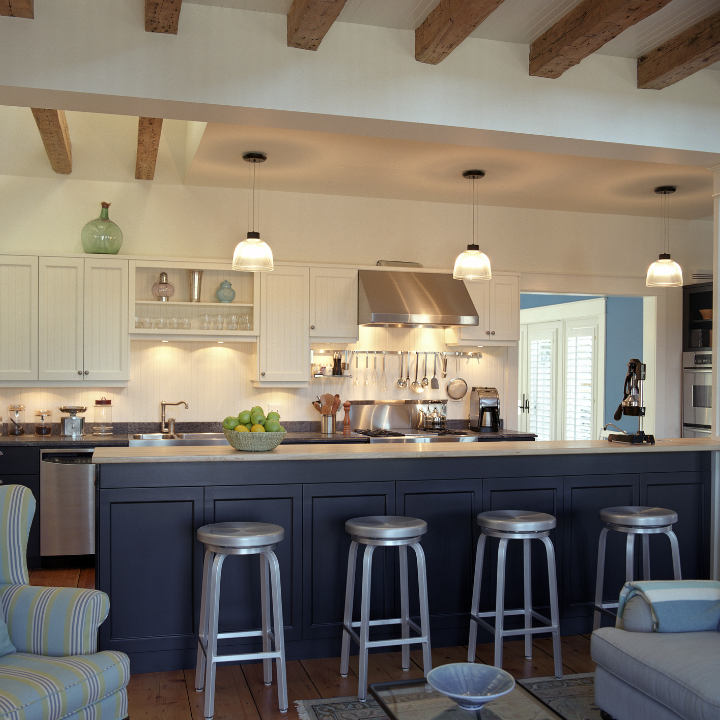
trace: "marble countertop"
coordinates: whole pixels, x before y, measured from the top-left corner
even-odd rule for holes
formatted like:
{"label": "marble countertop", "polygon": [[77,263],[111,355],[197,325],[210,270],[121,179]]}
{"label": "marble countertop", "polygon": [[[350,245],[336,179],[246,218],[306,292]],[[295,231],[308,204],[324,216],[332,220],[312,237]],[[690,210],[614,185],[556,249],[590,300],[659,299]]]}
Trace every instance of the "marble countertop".
{"label": "marble countertop", "polygon": [[92,459],[96,464],[117,463],[180,462],[261,462],[272,461],[333,460],[440,458],[518,456],[567,455],[629,453],[720,451],[720,437],[708,439],[682,438],[658,440],[655,445],[630,445],[603,440],[589,441],[563,441],[547,442],[507,441],[470,443],[364,444],[338,444],[282,445],[269,452],[240,452],[228,446],[130,448],[126,447],[98,447]]}

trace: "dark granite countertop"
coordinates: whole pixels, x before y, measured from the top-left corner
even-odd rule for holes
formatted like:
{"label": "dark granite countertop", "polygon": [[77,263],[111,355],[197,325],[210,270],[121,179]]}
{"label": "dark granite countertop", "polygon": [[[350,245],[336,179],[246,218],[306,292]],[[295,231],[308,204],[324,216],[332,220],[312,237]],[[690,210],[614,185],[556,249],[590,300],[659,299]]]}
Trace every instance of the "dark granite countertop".
{"label": "dark granite countertop", "polygon": [[59,447],[64,449],[72,447],[89,448],[101,446],[114,447],[128,447],[128,439],[127,434],[99,435],[87,434],[79,438],[75,438],[60,435],[38,436],[26,433],[25,435],[15,436],[0,435],[0,451],[3,446],[49,448]]}
{"label": "dark granite countertop", "polygon": [[298,444],[329,444],[352,443],[369,443],[369,438],[355,434],[346,436],[341,432],[329,435],[318,432],[305,431],[307,432],[288,432],[283,441],[283,445]]}

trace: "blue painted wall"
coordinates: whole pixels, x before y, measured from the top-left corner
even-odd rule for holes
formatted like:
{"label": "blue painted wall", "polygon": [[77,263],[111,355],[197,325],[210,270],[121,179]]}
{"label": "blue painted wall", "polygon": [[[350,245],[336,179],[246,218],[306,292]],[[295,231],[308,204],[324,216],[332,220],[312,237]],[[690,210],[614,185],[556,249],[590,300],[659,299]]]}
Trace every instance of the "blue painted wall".
{"label": "blue painted wall", "polygon": [[[624,382],[627,371],[627,363],[632,358],[643,359],[643,298],[627,297],[607,297],[606,302],[607,315],[606,322],[605,376],[605,423],[612,422],[628,432],[635,432],[637,428],[637,419],[624,417],[618,423],[613,420],[614,413],[621,401]],[[592,299],[599,296],[523,294],[521,296],[521,309],[534,308]]]}

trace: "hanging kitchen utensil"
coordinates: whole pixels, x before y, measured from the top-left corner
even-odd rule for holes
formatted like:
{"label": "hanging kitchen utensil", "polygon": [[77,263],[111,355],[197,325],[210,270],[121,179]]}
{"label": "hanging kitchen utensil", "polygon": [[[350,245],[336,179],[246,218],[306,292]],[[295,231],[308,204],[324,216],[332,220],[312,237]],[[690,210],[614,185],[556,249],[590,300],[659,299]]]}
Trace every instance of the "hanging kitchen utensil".
{"label": "hanging kitchen utensil", "polygon": [[383,350],[382,361],[382,372],[380,380],[380,388],[381,392],[385,392],[387,389],[386,361],[386,354]]}
{"label": "hanging kitchen utensil", "polygon": [[366,361],[365,372],[365,376],[364,385],[369,386],[369,354],[366,350]]}
{"label": "hanging kitchen utensil", "polygon": [[411,385],[412,390],[416,393],[419,394],[423,392],[424,388],[422,384],[418,379],[419,356],[419,352],[416,352],[416,366],[415,379]]}
{"label": "hanging kitchen utensil", "polygon": [[447,357],[445,353],[441,353],[442,378],[445,379],[447,376]]}
{"label": "hanging kitchen utensil", "polygon": [[431,389],[439,389],[439,382],[437,378],[437,353],[433,353],[434,357],[434,373],[432,378],[430,384]]}
{"label": "hanging kitchen utensil", "polygon": [[354,385],[359,385],[359,373],[358,364],[359,356],[357,351],[354,351],[355,353],[356,362],[355,367],[355,374]]}
{"label": "hanging kitchen utensil", "polygon": [[[466,381],[458,376],[449,381],[446,387],[446,392],[449,398],[453,401],[460,401],[465,397],[468,387]],[[457,359],[456,364],[455,372],[457,375]]]}
{"label": "hanging kitchen utensil", "polygon": [[429,381],[427,377],[427,353],[425,353],[424,368],[424,377],[423,377],[421,382],[423,387],[427,387],[429,383]]}
{"label": "hanging kitchen utensil", "polygon": [[375,351],[374,353],[374,360],[372,378],[372,383],[373,387],[378,385],[377,362],[377,356]]}
{"label": "hanging kitchen utensil", "polygon": [[400,351],[401,362],[400,375],[399,379],[396,382],[397,387],[401,389],[405,388],[407,385],[405,378],[404,380],[403,365],[403,351]]}

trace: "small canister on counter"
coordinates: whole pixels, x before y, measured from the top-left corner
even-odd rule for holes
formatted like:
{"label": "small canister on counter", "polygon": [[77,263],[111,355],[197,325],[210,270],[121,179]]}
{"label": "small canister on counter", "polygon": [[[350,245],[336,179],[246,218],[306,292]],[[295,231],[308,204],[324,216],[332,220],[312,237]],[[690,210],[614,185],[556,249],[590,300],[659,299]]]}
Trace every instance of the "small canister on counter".
{"label": "small canister on counter", "polygon": [[112,401],[103,397],[95,401],[94,421],[93,432],[94,435],[105,435],[113,433],[112,418]]}
{"label": "small canister on counter", "polygon": [[25,406],[21,404],[12,404],[8,406],[8,418],[5,426],[7,435],[14,436],[25,435]]}
{"label": "small canister on counter", "polygon": [[35,415],[35,424],[34,429],[35,435],[44,436],[52,434],[52,410],[36,410]]}

